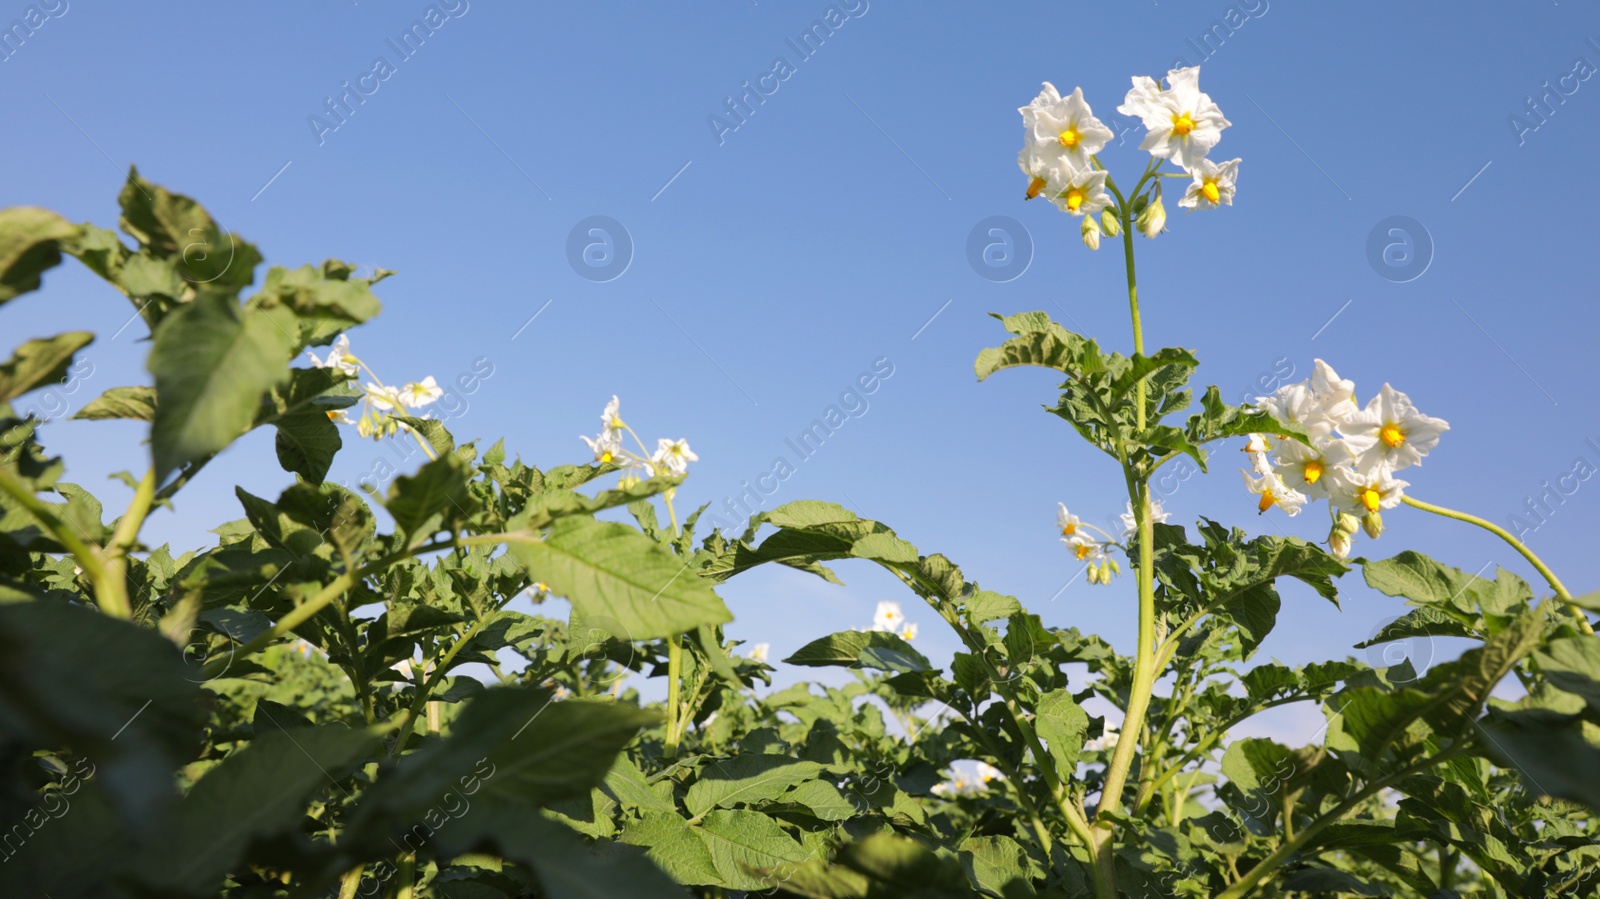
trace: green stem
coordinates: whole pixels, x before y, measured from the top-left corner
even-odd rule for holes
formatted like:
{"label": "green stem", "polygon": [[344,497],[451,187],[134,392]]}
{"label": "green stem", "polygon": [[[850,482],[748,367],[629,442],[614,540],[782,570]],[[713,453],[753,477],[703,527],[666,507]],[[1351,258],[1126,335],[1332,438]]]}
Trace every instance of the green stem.
{"label": "green stem", "polygon": [[1319,817],[1284,842],[1261,862],[1247,872],[1214,899],[1243,899],[1263,880],[1281,867],[1291,856],[1328,826],[1335,823],[1370,797],[1389,785],[1413,774],[1439,764],[1461,754],[1466,744],[1458,744],[1435,755],[1423,759],[1371,783],[1327,813]]}
{"label": "green stem", "polygon": [[1472,524],[1491,532],[1506,542],[1527,560],[1546,580],[1557,596],[1574,616],[1583,632],[1591,636],[1595,633],[1585,614],[1578,608],[1572,605],[1572,595],[1548,566],[1521,541],[1504,529],[1483,518],[1455,510],[1414,499],[1408,495],[1401,499],[1407,505],[1448,518]]}
{"label": "green stem", "polygon": [[668,642],[668,668],[669,690],[667,702],[666,739],[666,754],[668,758],[675,758],[679,748],[679,721],[681,701],[682,656],[681,636],[673,635]]}
{"label": "green stem", "polygon": [[107,614],[120,619],[131,619],[132,615],[127,599],[125,585],[117,582],[123,589],[119,590],[109,582],[108,574],[99,550],[74,535],[56,514],[51,505],[39,499],[33,491],[7,468],[0,466],[0,489],[34,517],[74,558],[95,587],[95,600],[100,609]]}
{"label": "green stem", "polygon": [[407,854],[400,858],[397,875],[398,885],[395,899],[413,899],[415,887],[415,855]]}
{"label": "green stem", "polygon": [[[417,687],[412,703],[402,714],[404,718],[399,725],[400,731],[389,756],[396,757],[403,750],[413,731],[411,725],[423,711],[429,697],[458,653],[471,642],[487,623],[491,616],[483,616],[478,619],[450,648],[432,668],[431,676],[424,679],[421,685]],[[430,733],[436,728],[430,727]]]}

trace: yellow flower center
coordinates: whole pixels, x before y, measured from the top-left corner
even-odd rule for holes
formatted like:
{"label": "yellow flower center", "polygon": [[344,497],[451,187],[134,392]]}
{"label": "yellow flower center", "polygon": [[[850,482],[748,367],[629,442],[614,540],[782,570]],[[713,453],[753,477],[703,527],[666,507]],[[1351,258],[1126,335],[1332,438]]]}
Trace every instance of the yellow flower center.
{"label": "yellow flower center", "polygon": [[1366,511],[1373,512],[1379,511],[1381,498],[1379,491],[1373,487],[1368,486],[1362,489],[1359,494],[1359,498]]}
{"label": "yellow flower center", "polygon": [[1078,187],[1073,187],[1068,189],[1064,195],[1068,208],[1071,212],[1076,213],[1083,203],[1086,197],[1084,191]]}
{"label": "yellow flower center", "polygon": [[1183,114],[1173,116],[1172,121],[1173,129],[1173,133],[1179,136],[1186,136],[1190,134],[1195,127],[1195,123],[1188,112],[1181,113]]}
{"label": "yellow flower center", "polygon": [[1081,561],[1088,557],[1093,552],[1093,546],[1089,544],[1079,544],[1075,546],[1075,555],[1077,560]]}
{"label": "yellow flower center", "polygon": [[1273,506],[1275,502],[1275,498],[1270,490],[1263,492],[1258,505],[1258,511],[1263,513]]}
{"label": "yellow flower center", "polygon": [[1304,479],[1309,484],[1316,484],[1324,472],[1324,466],[1322,462],[1318,460],[1312,460],[1307,462],[1304,468]]}
{"label": "yellow flower center", "polygon": [[1380,430],[1379,435],[1384,444],[1391,448],[1396,448],[1402,445],[1405,441],[1405,434],[1397,424],[1393,423],[1386,423]]}
{"label": "yellow flower center", "polygon": [[1068,523],[1063,527],[1061,532],[1064,537],[1069,537],[1077,531],[1078,527],[1076,523]]}
{"label": "yellow flower center", "polygon": [[1215,204],[1220,203],[1220,191],[1215,179],[1206,179],[1202,185],[1201,192],[1210,203]]}
{"label": "yellow flower center", "polygon": [[1040,177],[1033,177],[1026,192],[1025,199],[1030,200],[1038,196],[1045,187],[1047,183],[1045,179]]}
{"label": "yellow flower center", "polygon": [[1059,136],[1059,143],[1064,147],[1071,149],[1075,147],[1080,143],[1082,136],[1075,125],[1069,125],[1067,129],[1062,131]]}
{"label": "yellow flower center", "polygon": [[339,422],[343,410],[330,410],[325,413],[329,421]]}
{"label": "yellow flower center", "polygon": [[600,460],[603,463],[609,463],[613,461],[613,455],[611,452],[607,451],[602,453]]}

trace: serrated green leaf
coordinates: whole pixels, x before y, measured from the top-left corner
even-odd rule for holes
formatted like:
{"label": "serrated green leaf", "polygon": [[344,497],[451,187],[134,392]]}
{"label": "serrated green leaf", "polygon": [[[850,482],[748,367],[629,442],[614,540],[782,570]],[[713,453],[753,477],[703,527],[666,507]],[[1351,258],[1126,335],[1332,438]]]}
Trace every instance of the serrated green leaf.
{"label": "serrated green leaf", "polygon": [[75,353],[94,340],[93,335],[87,332],[69,332],[49,338],[31,340],[19,346],[9,360],[0,364],[0,403],[7,402],[36,388],[64,380]]}
{"label": "serrated green leaf", "polygon": [[896,672],[923,672],[935,670],[929,660],[903,639],[895,634],[877,631],[845,631],[810,642],[783,661],[789,664],[817,667],[836,666],[855,668],[868,668]]}
{"label": "serrated green leaf", "polygon": [[153,421],[155,416],[156,394],[154,387],[135,386],[111,388],[87,404],[74,415],[74,419],[96,420],[109,419],[124,419],[146,421]]}
{"label": "serrated green leaf", "polygon": [[731,760],[718,762],[703,770],[700,778],[687,791],[683,802],[691,815],[700,818],[713,808],[728,808],[742,804],[755,804],[776,799],[791,788],[817,777],[822,771],[821,765],[784,756],[764,755],[740,755]]}
{"label": "serrated green leaf", "polygon": [[0,305],[40,286],[42,273],[60,263],[61,242],[75,237],[79,230],[54,212],[34,207],[15,207],[0,210]]}

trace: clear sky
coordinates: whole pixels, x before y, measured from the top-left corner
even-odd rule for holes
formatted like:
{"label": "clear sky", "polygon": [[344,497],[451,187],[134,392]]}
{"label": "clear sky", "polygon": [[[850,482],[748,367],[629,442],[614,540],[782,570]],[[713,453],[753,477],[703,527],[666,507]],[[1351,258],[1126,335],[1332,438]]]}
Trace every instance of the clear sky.
{"label": "clear sky", "polygon": [[[1003,373],[980,386],[971,372],[975,353],[1005,336],[986,313],[1040,309],[1113,348],[1131,351],[1120,252],[1083,248],[1073,220],[1042,203],[1023,204],[1018,112],[1046,80],[1083,90],[1098,114],[1113,122],[1131,76],[1201,63],[1201,84],[1232,122],[1213,158],[1243,157],[1235,207],[1185,217],[1173,206],[1166,236],[1137,242],[1148,344],[1190,347],[1203,361],[1198,378],[1235,400],[1261,378],[1305,377],[1319,355],[1355,381],[1363,402],[1387,380],[1453,427],[1422,467],[1407,472],[1414,495],[1507,522],[1549,483],[1571,493],[1528,539],[1578,592],[1600,587],[1600,480],[1572,476],[1578,458],[1600,467],[1600,399],[1593,385],[1597,270],[1593,150],[1600,132],[1600,15],[1593,2],[1305,5],[1277,2],[945,3],[718,0],[693,4],[405,2],[246,4],[0,0],[0,21],[25,24],[0,51],[2,205],[37,204],[110,227],[125,166],[204,202],[224,225],[291,267],[331,256],[401,272],[378,289],[387,311],[353,334],[356,350],[390,382],[491,371],[451,402],[457,439],[499,439],[538,466],[580,461],[610,395],[645,439],[686,437],[699,456],[679,503],[724,505],[786,457],[794,470],[763,507],[802,497],[833,500],[888,523],[925,552],[945,552],[985,587],[1016,595],[1050,624],[1103,632],[1131,652],[1134,581],[1087,585],[1056,540],[1055,502],[1104,522],[1125,502],[1113,465],[1039,407],[1054,400],[1056,379],[1042,370]],[[924,650],[943,663],[956,645],[929,611],[865,564],[843,566],[844,589],[786,571],[755,574],[726,588],[736,637],[772,643],[775,660],[816,636],[869,623],[877,600],[902,599]],[[145,380],[127,301],[71,263],[0,315],[7,343],[79,327],[99,333],[76,395],[34,400],[41,411],[79,406],[102,389]],[[272,497],[291,480],[275,463],[270,433],[256,433],[210,467],[147,532],[182,549],[200,546],[208,526],[239,515],[233,484]],[[1288,586],[1280,628],[1261,651],[1293,663],[1339,657],[1403,609],[1360,585],[1359,571],[1346,579],[1344,611]],[[1325,512],[1257,517],[1225,446],[1212,470],[1160,489],[1178,521],[1206,515],[1253,530],[1325,538]],[[1533,575],[1503,544],[1471,529],[1402,508],[1388,515],[1389,533],[1357,550],[1377,558],[1415,547],[1472,572],[1492,563]],[[44,432],[77,479],[124,503],[108,471],[134,467],[134,426],[57,421]],[[893,371],[813,457],[801,460],[788,444],[875,363]],[[970,262],[969,235],[993,215],[1013,218],[1033,249],[1014,271]],[[332,477],[354,484],[391,451],[350,436]],[[1368,238],[1394,226],[1419,257],[1372,261]],[[1145,160],[1133,131],[1102,155],[1114,173],[1136,173]],[[799,35],[829,17],[838,27],[800,49]],[[1414,647],[1420,663],[1455,646]],[[757,104],[736,117],[727,101]]]}

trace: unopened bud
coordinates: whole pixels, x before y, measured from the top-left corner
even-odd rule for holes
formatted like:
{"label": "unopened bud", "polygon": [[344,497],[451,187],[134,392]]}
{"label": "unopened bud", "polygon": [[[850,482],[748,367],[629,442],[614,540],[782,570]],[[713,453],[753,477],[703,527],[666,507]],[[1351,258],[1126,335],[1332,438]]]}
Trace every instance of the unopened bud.
{"label": "unopened bud", "polygon": [[1380,511],[1370,511],[1361,520],[1362,527],[1365,532],[1370,538],[1377,539],[1383,531],[1384,527]]}
{"label": "unopened bud", "polygon": [[1081,230],[1083,242],[1090,250],[1098,250],[1101,237],[1101,230],[1094,218],[1085,215]]}
{"label": "unopened bud", "polygon": [[1361,524],[1360,519],[1353,515],[1348,513],[1341,512],[1338,516],[1335,525],[1335,529],[1342,532],[1347,535],[1352,536],[1361,528]]}
{"label": "unopened bud", "polygon": [[1341,560],[1348,559],[1352,546],[1351,535],[1335,526],[1329,534],[1328,542],[1330,553],[1336,558]]}
{"label": "unopened bud", "polygon": [[1111,570],[1115,573],[1120,573],[1120,565],[1116,559],[1112,558],[1108,563]]}
{"label": "unopened bud", "polygon": [[1148,238],[1154,238],[1165,229],[1166,213],[1160,196],[1154,198],[1140,215],[1137,222],[1140,231]]}
{"label": "unopened bud", "polygon": [[1094,584],[1098,583],[1099,579],[1099,570],[1096,566],[1090,565],[1087,570],[1087,575],[1089,583]]}
{"label": "unopened bud", "polygon": [[1121,232],[1121,226],[1120,219],[1108,208],[1102,212],[1101,219],[1104,231],[1108,236],[1115,237],[1119,236]]}

